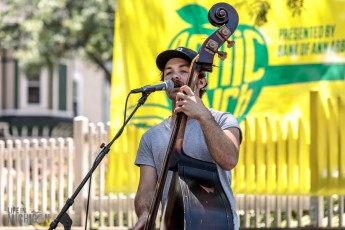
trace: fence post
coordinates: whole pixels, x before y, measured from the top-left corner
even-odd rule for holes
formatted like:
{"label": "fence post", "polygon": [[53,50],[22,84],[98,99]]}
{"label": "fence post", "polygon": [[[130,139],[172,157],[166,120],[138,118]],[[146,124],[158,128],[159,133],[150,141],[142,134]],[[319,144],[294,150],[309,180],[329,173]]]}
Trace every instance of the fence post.
{"label": "fence post", "polygon": [[3,224],[3,214],[6,214],[2,211],[5,210],[5,206],[4,191],[4,183],[3,179],[4,166],[4,160],[5,146],[5,142],[2,140],[0,140],[0,174],[1,172],[0,181],[0,226],[4,225]]}
{"label": "fence post", "polygon": [[[73,164],[74,170],[74,179],[75,177],[73,188],[74,192],[80,184],[86,175],[89,167],[87,154],[88,152],[88,148],[86,136],[88,131],[88,119],[85,117],[79,116],[74,118],[73,129],[73,135],[75,147],[74,166]],[[75,215],[73,221],[73,226],[82,226],[85,220],[85,213],[84,206],[87,190],[88,189],[84,187],[80,192],[76,198],[74,204]]]}

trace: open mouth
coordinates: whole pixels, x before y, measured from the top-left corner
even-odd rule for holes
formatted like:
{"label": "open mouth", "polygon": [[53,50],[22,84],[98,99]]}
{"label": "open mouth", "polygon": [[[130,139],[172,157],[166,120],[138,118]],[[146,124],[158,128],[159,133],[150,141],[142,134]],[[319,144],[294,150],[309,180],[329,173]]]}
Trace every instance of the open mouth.
{"label": "open mouth", "polygon": [[179,88],[185,84],[183,83],[182,82],[177,80],[178,81],[174,81],[174,88]]}

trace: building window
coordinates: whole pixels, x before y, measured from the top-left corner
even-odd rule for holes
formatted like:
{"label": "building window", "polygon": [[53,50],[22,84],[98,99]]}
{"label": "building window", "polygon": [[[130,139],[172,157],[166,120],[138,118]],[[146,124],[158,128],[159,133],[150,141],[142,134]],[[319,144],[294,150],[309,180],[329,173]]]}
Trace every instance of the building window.
{"label": "building window", "polygon": [[28,98],[28,103],[31,104],[39,104],[40,102],[40,79],[39,74],[31,74],[29,75],[28,76]]}
{"label": "building window", "polygon": [[37,86],[32,86],[28,88],[28,103],[37,104],[39,104],[40,100],[40,92],[39,92],[40,90],[38,86],[36,87]]}

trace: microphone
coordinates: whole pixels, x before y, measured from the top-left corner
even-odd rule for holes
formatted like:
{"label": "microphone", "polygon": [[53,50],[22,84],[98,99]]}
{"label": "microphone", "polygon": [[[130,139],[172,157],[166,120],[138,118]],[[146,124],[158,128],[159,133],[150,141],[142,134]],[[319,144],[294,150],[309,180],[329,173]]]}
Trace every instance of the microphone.
{"label": "microphone", "polygon": [[172,80],[167,80],[165,81],[157,84],[146,86],[139,88],[131,90],[131,93],[149,93],[161,90],[164,90],[169,91],[173,89],[174,88],[174,84]]}

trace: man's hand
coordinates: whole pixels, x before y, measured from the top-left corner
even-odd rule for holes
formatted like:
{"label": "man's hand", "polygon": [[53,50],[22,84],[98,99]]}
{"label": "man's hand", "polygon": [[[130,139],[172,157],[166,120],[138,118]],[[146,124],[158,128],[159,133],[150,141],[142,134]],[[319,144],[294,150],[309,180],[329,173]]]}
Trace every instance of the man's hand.
{"label": "man's hand", "polygon": [[181,92],[176,93],[176,107],[174,111],[175,114],[182,112],[188,116],[189,117],[198,120],[203,117],[206,118],[204,117],[212,118],[212,116],[208,109],[205,107],[200,97],[196,95],[195,94],[191,89],[191,88],[185,85],[180,88]]}
{"label": "man's hand", "polygon": [[132,230],[143,230],[147,221],[148,213],[143,213],[138,220],[135,226],[134,226]]}

